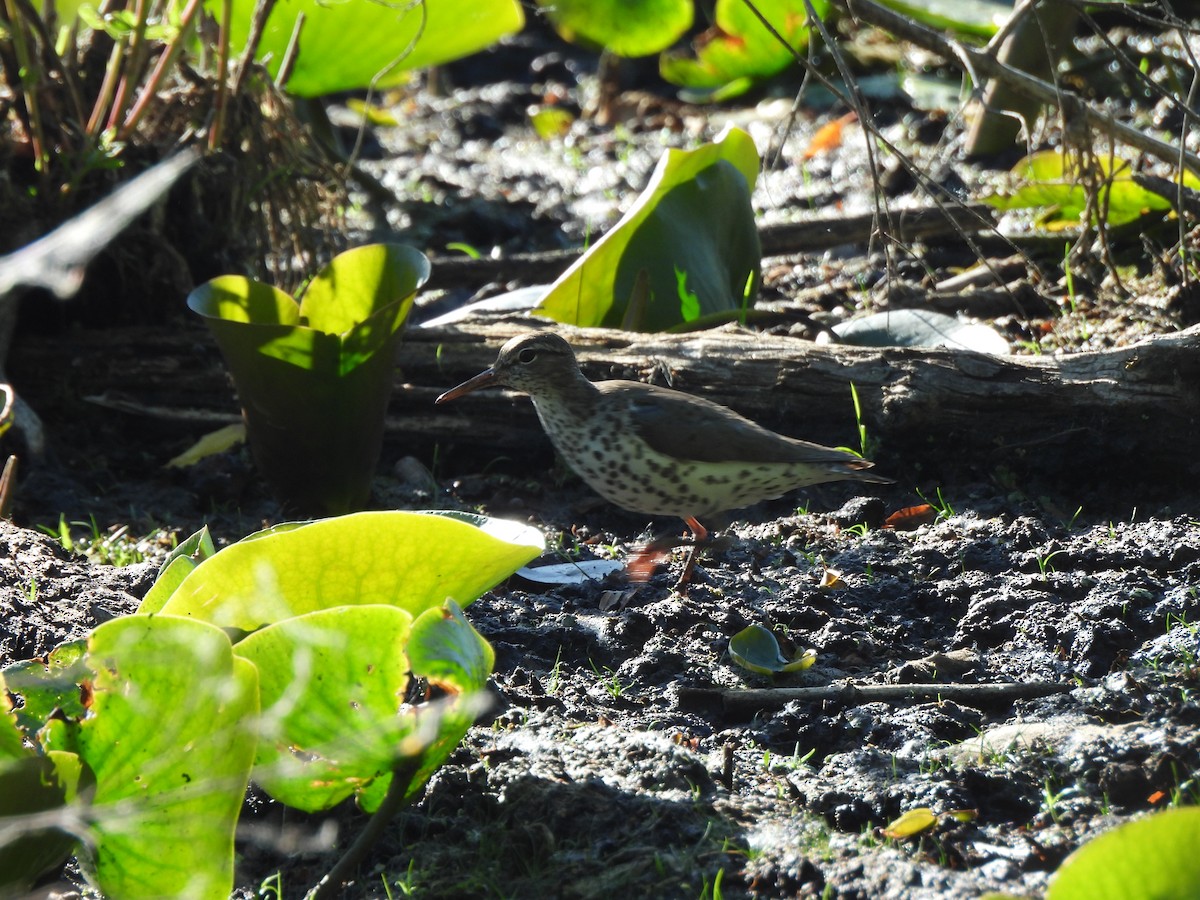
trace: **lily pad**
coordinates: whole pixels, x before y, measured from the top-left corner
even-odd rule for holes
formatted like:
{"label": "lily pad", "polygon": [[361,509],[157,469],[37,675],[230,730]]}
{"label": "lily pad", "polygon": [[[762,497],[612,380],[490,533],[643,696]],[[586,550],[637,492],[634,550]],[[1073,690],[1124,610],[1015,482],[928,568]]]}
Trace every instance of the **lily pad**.
{"label": "lily pad", "polygon": [[546,14],[561,37],[568,41],[602,47],[619,56],[638,57],[657,53],[672,45],[691,27],[693,19],[693,0],[537,0],[539,6]]}
{"label": "lily pad", "polygon": [[417,723],[414,717],[399,715],[408,681],[409,663],[403,651],[413,620],[409,613],[389,605],[340,606],[299,616],[268,626],[239,642],[235,652],[256,665],[260,675],[263,730],[255,762],[254,780],[277,800],[307,812],[327,809],[365,788],[376,778],[388,778],[399,757],[419,753],[425,744],[416,737]]}
{"label": "lily pad", "polygon": [[1091,840],[1069,856],[1052,879],[1046,894],[1047,900],[1183,900],[1200,896],[1200,808],[1188,807],[1168,810],[1122,825]]}
{"label": "lily pad", "polygon": [[[402,80],[405,72],[454,60],[476,52],[524,27],[524,14],[516,0],[428,0],[422,3],[358,0],[330,3],[323,0],[291,0],[274,6],[267,22],[255,57],[264,63],[272,76],[276,76],[301,15],[304,21],[299,34],[299,51],[285,89],[296,96],[313,97],[346,90],[389,86]],[[245,49],[257,0],[231,0],[230,49],[239,54]],[[207,0],[208,9],[219,21],[222,5],[221,0]]]}
{"label": "lily pad", "polygon": [[205,623],[167,616],[130,616],[100,625],[88,640],[88,666],[94,671],[91,713],[74,727],[74,741],[80,757],[95,775],[96,788],[87,810],[93,847],[90,861],[97,883],[106,895],[116,897],[211,897],[228,895],[233,886],[233,834],[248,782],[257,740],[248,724],[258,712],[258,676],[251,664],[234,656],[228,637],[219,629]]}
{"label": "lily pad", "polygon": [[323,609],[351,605],[386,604],[404,609],[415,616],[452,598],[464,606],[543,551],[544,541],[540,531],[504,520],[485,519],[485,528],[443,515],[400,511],[379,511],[323,520],[257,535],[226,548],[192,570],[161,609],[164,614],[187,616],[248,632],[268,624]]}

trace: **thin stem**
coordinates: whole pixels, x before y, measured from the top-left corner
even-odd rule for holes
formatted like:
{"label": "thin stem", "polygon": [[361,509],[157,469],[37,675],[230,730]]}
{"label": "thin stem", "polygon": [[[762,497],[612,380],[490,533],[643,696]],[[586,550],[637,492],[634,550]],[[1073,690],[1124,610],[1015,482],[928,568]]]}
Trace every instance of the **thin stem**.
{"label": "thin stem", "polygon": [[117,82],[121,74],[120,58],[124,55],[126,47],[126,38],[122,37],[114,43],[105,72],[103,80],[94,102],[92,112],[87,122],[86,129],[87,134],[93,138],[97,137],[103,128],[106,117],[115,93]]}
{"label": "thin stem", "polygon": [[35,161],[35,170],[45,173],[49,159],[46,147],[38,95],[39,87],[36,68],[26,40],[25,23],[18,10],[16,0],[5,0],[11,35],[19,67],[18,78],[21,89],[21,98],[27,114],[27,124]]}
{"label": "thin stem", "polygon": [[396,768],[384,799],[355,841],[322,879],[306,896],[306,900],[329,900],[340,895],[343,883],[349,879],[371,848],[381,836],[393,817],[405,805],[407,789],[420,766],[419,758],[407,760]]}
{"label": "thin stem", "polygon": [[219,148],[224,128],[228,95],[227,84],[232,0],[223,0],[218,41],[218,54],[216,80],[217,92],[214,101],[214,116],[208,139],[208,147],[211,152]]}
{"label": "thin stem", "polygon": [[254,59],[265,28],[265,24],[275,6],[275,0],[259,0],[251,17],[250,30],[234,80],[231,91],[234,96],[239,95],[243,84]]}
{"label": "thin stem", "polygon": [[152,101],[157,95],[161,84],[188,37],[192,22],[202,5],[203,0],[189,0],[180,19],[180,25],[177,33],[160,56],[154,70],[142,91],[137,102],[116,135],[118,141],[126,140],[136,127]]}
{"label": "thin stem", "polygon": [[108,118],[108,128],[115,128],[123,118],[134,90],[134,83],[139,80],[142,59],[144,55],[145,30],[148,12],[147,7],[147,0],[136,0],[134,27],[124,64],[117,67],[121,72],[121,77]]}

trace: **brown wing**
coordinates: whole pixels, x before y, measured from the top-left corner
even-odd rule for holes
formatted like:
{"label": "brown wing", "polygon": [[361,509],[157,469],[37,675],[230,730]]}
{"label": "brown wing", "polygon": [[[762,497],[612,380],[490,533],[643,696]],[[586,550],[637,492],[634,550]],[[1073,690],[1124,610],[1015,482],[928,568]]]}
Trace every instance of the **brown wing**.
{"label": "brown wing", "polygon": [[775,462],[842,463],[856,469],[871,467],[871,463],[847,452],[778,435],[715,403],[675,391],[635,382],[611,381],[596,383],[596,387],[605,394],[621,396],[628,406],[631,423],[636,433],[654,449],[676,458],[706,462]]}

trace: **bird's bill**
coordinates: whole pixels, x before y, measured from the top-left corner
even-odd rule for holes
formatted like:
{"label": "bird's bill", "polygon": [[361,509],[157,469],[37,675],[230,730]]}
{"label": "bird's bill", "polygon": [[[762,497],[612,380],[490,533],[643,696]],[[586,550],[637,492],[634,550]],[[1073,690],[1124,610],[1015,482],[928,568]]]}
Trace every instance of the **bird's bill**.
{"label": "bird's bill", "polygon": [[443,393],[435,400],[435,404],[439,404],[456,399],[480,388],[494,384],[496,377],[493,369],[489,368],[463,383]]}

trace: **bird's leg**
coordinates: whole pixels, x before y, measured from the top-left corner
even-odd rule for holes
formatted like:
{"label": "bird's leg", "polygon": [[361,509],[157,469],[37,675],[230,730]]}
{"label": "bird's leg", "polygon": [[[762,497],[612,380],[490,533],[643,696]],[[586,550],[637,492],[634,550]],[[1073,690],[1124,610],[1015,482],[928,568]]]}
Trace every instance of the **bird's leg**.
{"label": "bird's leg", "polygon": [[683,519],[693,534],[693,540],[684,563],[683,569],[676,585],[676,591],[689,584],[694,573],[698,549],[710,543],[710,535],[707,529],[694,517],[688,516]]}
{"label": "bird's leg", "polygon": [[[694,566],[694,556],[697,543],[708,540],[708,531],[697,521],[690,517],[685,519],[694,537],[690,543],[686,541],[686,535],[682,537],[675,531],[665,532],[651,539],[630,558],[625,568],[631,581],[642,583],[648,581],[656,569],[666,558],[669,552],[679,546],[687,545],[689,549],[685,569],[689,579]],[[685,579],[679,583],[687,583]]]}
{"label": "bird's leg", "polygon": [[694,573],[699,551],[721,543],[721,539],[711,533],[693,516],[682,517],[692,534],[692,542],[687,542],[675,533],[664,534],[652,539],[633,556],[626,565],[627,575],[633,582],[647,582],[670,549],[687,544],[688,550],[681,575],[675,586],[677,590],[689,584]]}
{"label": "bird's leg", "polygon": [[682,541],[675,532],[661,534],[653,538],[631,556],[626,565],[626,571],[630,580],[637,583],[643,583],[649,580],[657,568],[665,559],[671,550],[681,545]]}

